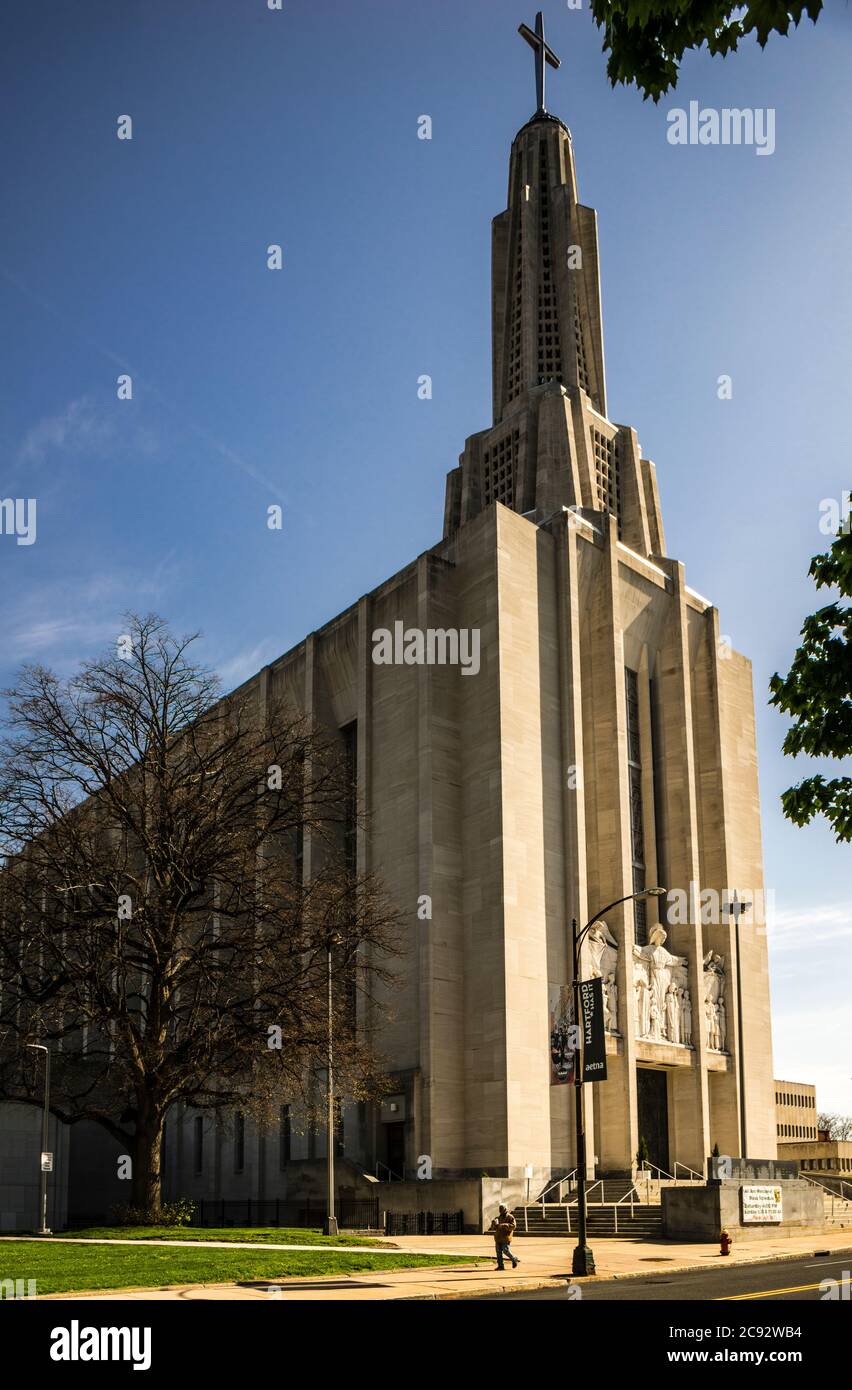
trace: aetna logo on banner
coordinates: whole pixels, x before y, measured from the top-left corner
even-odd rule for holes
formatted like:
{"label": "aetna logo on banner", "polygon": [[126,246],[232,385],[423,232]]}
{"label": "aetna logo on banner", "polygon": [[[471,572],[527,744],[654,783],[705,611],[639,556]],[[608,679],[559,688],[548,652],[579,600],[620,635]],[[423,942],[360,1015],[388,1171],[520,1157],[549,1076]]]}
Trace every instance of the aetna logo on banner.
{"label": "aetna logo on banner", "polygon": [[148,1370],[151,1365],[151,1328],[105,1327],[80,1326],[79,1320],[71,1320],[70,1327],[56,1327],[51,1331],[50,1357],[55,1361],[131,1361],[135,1370]]}

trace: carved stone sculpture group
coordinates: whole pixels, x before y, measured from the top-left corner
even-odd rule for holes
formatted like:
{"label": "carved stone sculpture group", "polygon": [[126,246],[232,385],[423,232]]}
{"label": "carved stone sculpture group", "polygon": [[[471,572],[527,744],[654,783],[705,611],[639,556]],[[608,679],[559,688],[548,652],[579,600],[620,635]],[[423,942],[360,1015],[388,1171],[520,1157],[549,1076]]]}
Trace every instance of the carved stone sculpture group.
{"label": "carved stone sculpture group", "polygon": [[[688,963],[686,957],[674,955],[664,947],[668,935],[661,925],[651,928],[648,945],[633,945],[633,963],[635,1030],[638,1039],[687,1047],[693,1047],[693,1005],[688,982]],[[618,944],[605,922],[598,922],[588,934],[589,975],[602,980],[606,1031],[618,1034],[618,991],[617,978]],[[727,1025],[724,958],[711,950],[703,959],[703,1022],[707,1047],[712,1051],[726,1052]]]}

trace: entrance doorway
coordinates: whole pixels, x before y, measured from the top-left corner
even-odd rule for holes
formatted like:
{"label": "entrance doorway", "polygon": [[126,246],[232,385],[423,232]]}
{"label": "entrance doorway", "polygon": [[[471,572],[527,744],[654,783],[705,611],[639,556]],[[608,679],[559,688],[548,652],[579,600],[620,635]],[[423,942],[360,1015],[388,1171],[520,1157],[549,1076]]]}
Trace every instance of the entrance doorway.
{"label": "entrance doorway", "polygon": [[395,1176],[401,1178],[405,1176],[405,1124],[401,1122],[395,1122],[384,1125],[386,1146],[386,1162],[388,1167]]}
{"label": "entrance doorway", "polygon": [[649,1152],[650,1163],[669,1172],[667,1076],[665,1071],[639,1067],[637,1071],[638,1121],[639,1137],[645,1139]]}

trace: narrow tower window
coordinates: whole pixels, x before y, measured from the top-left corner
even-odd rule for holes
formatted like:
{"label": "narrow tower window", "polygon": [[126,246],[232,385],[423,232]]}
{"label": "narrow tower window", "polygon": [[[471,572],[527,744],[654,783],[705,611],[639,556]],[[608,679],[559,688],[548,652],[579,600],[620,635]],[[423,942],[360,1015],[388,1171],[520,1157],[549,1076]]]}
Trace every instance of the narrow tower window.
{"label": "narrow tower window", "polygon": [[[646,887],[645,876],[644,835],[642,801],[642,778],[638,688],[638,677],[635,671],[626,668],[627,736],[631,831],[631,851],[633,882],[633,892],[638,893]],[[646,905],[645,900],[635,900],[634,905],[634,928],[636,944],[645,945],[648,939]]]}
{"label": "narrow tower window", "polygon": [[552,271],[547,142],[542,142],[539,147],[539,250],[540,264],[538,296],[538,366],[537,375],[539,384],[562,379],[561,349],[556,289]]}

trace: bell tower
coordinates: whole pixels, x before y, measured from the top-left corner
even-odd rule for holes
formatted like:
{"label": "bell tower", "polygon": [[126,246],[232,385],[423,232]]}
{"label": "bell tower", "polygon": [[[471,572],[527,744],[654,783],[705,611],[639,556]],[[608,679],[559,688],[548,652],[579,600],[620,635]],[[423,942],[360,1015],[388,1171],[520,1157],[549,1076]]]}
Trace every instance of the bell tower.
{"label": "bell tower", "polygon": [[520,408],[531,389],[553,383],[584,389],[595,409],[605,416],[606,405],[596,217],[595,211],[578,203],[571,134],[558,118],[539,111],[515,137],[510,158],[508,206],[492,223],[493,424]]}
{"label": "bell tower", "polygon": [[596,211],[579,203],[572,139],[567,126],[544,106],[546,66],[558,67],[560,61],[545,41],[541,13],[534,31],[522,24],[519,31],[535,52],[537,111],[515,136],[510,155],[507,208],[492,223],[492,380],[493,424],[468,439],[459,464],[447,478],[444,535],[448,538],[485,507],[497,502],[541,521],[563,507],[611,514],[617,520],[620,539],[646,556],[665,554],[653,464],[642,459],[634,430],[608,421]]}

